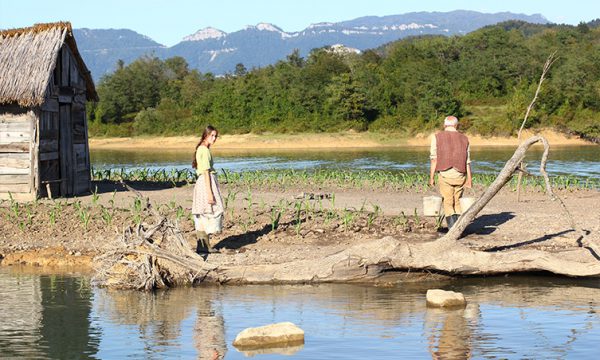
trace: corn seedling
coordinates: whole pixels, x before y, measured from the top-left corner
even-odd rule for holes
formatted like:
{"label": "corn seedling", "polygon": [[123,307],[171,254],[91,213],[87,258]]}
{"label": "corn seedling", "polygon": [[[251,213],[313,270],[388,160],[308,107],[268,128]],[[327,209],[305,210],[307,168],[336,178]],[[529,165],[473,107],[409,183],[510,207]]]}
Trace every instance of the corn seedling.
{"label": "corn seedling", "polygon": [[49,213],[49,217],[50,225],[53,226],[55,225],[56,221],[56,210],[55,208],[51,208]]}
{"label": "corn seedling", "polygon": [[112,224],[113,216],[114,216],[113,213],[106,208],[104,207],[102,207],[101,211],[101,215],[102,219],[107,226],[109,226]]}
{"label": "corn seedling", "polygon": [[84,226],[84,230],[85,228],[87,230],[89,222],[91,218],[91,214],[84,208],[80,208],[78,215],[80,220]]}
{"label": "corn seedling", "polygon": [[272,232],[278,228],[282,213],[280,209],[276,207],[272,207],[270,213],[271,227]]}
{"label": "corn seedling", "polygon": [[54,207],[57,211],[57,214],[60,214],[62,212],[63,208],[63,203],[59,201],[57,202],[55,202]]}
{"label": "corn seedling", "polygon": [[402,227],[405,231],[409,230],[409,223],[408,218],[404,212],[403,211],[394,219],[394,223],[398,226],[398,225]]}
{"label": "corn seedling", "polygon": [[132,208],[135,213],[141,213],[143,208],[143,202],[141,198],[137,197],[135,197],[133,203]]}
{"label": "corn seedling", "polygon": [[347,231],[349,226],[353,223],[355,215],[352,211],[348,209],[344,209],[344,212],[342,217],[342,221],[344,226],[344,230]]}
{"label": "corn seedling", "polygon": [[226,209],[229,209],[230,205],[232,205],[235,200],[237,196],[237,192],[233,191],[229,191],[225,197],[224,200],[224,205]]}
{"label": "corn seedling", "polygon": [[117,192],[115,189],[112,194],[111,199],[109,199],[109,203],[113,209],[114,207],[116,194]]}
{"label": "corn seedling", "polygon": [[11,192],[8,192],[9,198],[9,207],[11,212],[15,219],[17,219],[19,216],[20,211],[19,210],[19,203],[15,201],[13,197]]}
{"label": "corn seedling", "polygon": [[230,211],[230,216],[233,220],[234,216],[235,206],[233,206],[234,202],[235,202],[238,192],[230,190],[227,194],[224,201],[225,202],[224,207],[225,205],[225,209]]}
{"label": "corn seedling", "polygon": [[77,212],[79,212],[81,209],[81,202],[80,200],[76,200],[73,204],[74,207]]}
{"label": "corn seedling", "polygon": [[367,228],[370,229],[375,220],[378,218],[380,213],[381,209],[378,205],[372,204],[373,210],[373,211],[368,214],[367,217]]}
{"label": "corn seedling", "polygon": [[307,215],[311,215],[314,213],[314,209],[312,204],[309,198],[304,200],[304,205],[305,211]]}
{"label": "corn seedling", "polygon": [[253,206],[253,198],[252,193],[250,189],[248,189],[247,192],[245,199],[247,203],[246,204],[246,220],[247,218],[249,224],[253,224],[256,222],[255,219],[254,212],[252,208]]}
{"label": "corn seedling", "polygon": [[133,221],[136,226],[139,226],[141,223],[142,219],[141,214],[137,213],[135,214],[133,214]]}
{"label": "corn seedling", "polygon": [[132,208],[133,220],[137,227],[141,224],[142,218],[143,203],[141,198],[139,197],[135,197],[133,201]]}
{"label": "corn seedling", "polygon": [[377,218],[381,213],[381,207],[379,205],[375,204],[371,204],[373,210],[373,214],[374,212]]}
{"label": "corn seedling", "polygon": [[97,205],[99,198],[98,190],[97,185],[92,193],[92,205],[95,206]]}
{"label": "corn seedling", "polygon": [[177,204],[175,200],[174,199],[170,201],[168,205],[170,209],[175,210],[177,206]]}
{"label": "corn seedling", "polygon": [[29,206],[27,205],[25,205],[25,209],[27,218],[27,222],[28,226],[31,226],[33,223],[33,215]]}
{"label": "corn seedling", "polygon": [[249,190],[248,188],[247,193],[245,200],[247,201],[247,209],[250,209],[252,207],[253,203],[252,193],[250,189]]}
{"label": "corn seedling", "polygon": [[417,208],[414,208],[414,221],[416,226],[420,225],[421,221],[420,222],[420,217],[418,213]]}
{"label": "corn seedling", "polygon": [[180,206],[178,206],[176,210],[176,220],[178,221],[186,216],[186,212],[184,208]]}
{"label": "corn seedling", "polygon": [[366,201],[368,200],[364,199],[359,210],[359,213],[362,214],[364,212],[366,203]]}

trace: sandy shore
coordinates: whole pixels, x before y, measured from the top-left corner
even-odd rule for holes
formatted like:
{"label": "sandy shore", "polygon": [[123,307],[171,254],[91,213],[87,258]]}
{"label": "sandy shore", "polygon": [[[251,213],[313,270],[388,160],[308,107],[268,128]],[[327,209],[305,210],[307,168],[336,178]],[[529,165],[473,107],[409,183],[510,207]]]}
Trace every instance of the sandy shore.
{"label": "sandy shore", "polygon": [[[234,135],[222,135],[214,146],[218,150],[233,150],[248,149],[257,150],[266,149],[270,150],[281,149],[354,148],[366,148],[416,146],[429,146],[429,134],[423,134],[411,137],[401,134],[384,134],[345,132],[344,133],[294,134],[274,134],[258,135],[254,134]],[[160,149],[167,150],[187,150],[196,146],[199,137],[189,136],[180,137],[145,137],[123,138],[93,138],[89,139],[91,149],[112,150],[141,150],[145,149],[154,150]],[[551,145],[594,145],[584,140],[553,131],[547,130],[538,133],[548,139]],[[503,137],[485,137],[469,135],[472,146],[513,146],[518,144],[516,137],[509,138]],[[534,134],[530,132],[524,132],[524,139]]]}

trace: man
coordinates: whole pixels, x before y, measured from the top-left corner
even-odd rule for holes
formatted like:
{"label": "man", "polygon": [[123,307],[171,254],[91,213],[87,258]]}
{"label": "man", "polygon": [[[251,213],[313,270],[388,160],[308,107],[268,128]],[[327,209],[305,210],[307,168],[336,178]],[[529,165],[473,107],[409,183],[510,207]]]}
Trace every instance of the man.
{"label": "man", "polygon": [[439,189],[443,200],[444,213],[449,230],[454,225],[461,213],[460,201],[465,187],[470,189],[472,185],[472,177],[470,163],[470,148],[468,138],[463,134],[457,131],[458,125],[458,119],[454,116],[447,116],[444,120],[444,131],[439,132],[432,137],[430,151],[430,178],[429,182],[430,186],[434,186],[435,182],[435,172],[438,172]]}

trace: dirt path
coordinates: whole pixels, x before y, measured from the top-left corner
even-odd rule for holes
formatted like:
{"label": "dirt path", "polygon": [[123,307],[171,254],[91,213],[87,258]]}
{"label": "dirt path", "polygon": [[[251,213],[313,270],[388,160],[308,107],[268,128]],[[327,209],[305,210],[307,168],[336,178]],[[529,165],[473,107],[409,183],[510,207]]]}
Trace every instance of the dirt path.
{"label": "dirt path", "polygon": [[[421,217],[423,193],[362,190],[324,189],[293,189],[283,190],[229,188],[224,184],[222,193],[234,205],[227,211],[224,232],[214,237],[212,241],[221,252],[210,256],[210,260],[224,264],[245,264],[276,263],[335,253],[359,242],[389,236],[402,240],[416,242],[431,241],[440,236],[435,227],[435,219]],[[18,208],[18,217],[7,201],[0,205],[0,253],[3,265],[22,263],[44,265],[90,266],[92,257],[118,241],[126,224],[131,224],[136,220],[135,195],[112,183],[98,183],[98,194],[73,199],[53,201],[44,200],[35,205]],[[543,193],[529,191],[522,195],[522,201],[517,204],[515,192],[503,190],[488,205],[468,228],[462,241],[474,248],[535,248],[553,251],[561,251],[576,246],[577,234],[571,231],[558,203],[550,201]],[[177,215],[185,237],[193,242],[193,225],[186,215],[191,207],[192,186],[188,185],[175,188],[164,188],[151,184],[132,184],[146,196],[162,211]],[[596,206],[600,201],[600,192],[591,190],[558,192],[575,218],[578,226],[589,231],[589,236],[600,240],[600,212]],[[299,225],[294,216],[293,201],[311,204],[316,215],[305,215]],[[276,229],[272,229],[273,210],[285,202],[289,206]],[[322,200],[300,200],[298,195],[304,192],[325,196]],[[337,208],[336,216],[329,217],[327,209]],[[480,195],[484,189],[474,189],[473,195]],[[109,213],[111,217],[109,224],[105,219]]]}

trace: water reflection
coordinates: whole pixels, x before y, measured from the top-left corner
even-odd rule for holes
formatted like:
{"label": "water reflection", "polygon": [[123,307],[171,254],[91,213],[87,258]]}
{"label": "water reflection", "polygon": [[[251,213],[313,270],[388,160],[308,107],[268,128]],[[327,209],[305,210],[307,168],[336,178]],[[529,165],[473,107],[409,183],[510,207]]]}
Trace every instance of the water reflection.
{"label": "water reflection", "polygon": [[215,302],[211,299],[203,298],[198,304],[196,321],[194,331],[194,343],[195,347],[198,351],[198,359],[223,359],[227,352],[227,345],[225,341],[225,328],[224,319],[220,309],[215,309]]}
{"label": "water reflection", "polygon": [[[182,353],[200,359],[223,359],[228,351],[225,339],[225,325],[220,304],[220,293],[214,288],[207,287],[201,290],[186,288],[148,294],[134,291],[113,291],[102,289],[97,290],[95,316],[98,322],[109,318],[111,325],[126,326],[129,336],[138,332],[143,343],[135,352],[143,351],[145,358],[155,358],[160,359],[174,353]],[[106,345],[101,348],[100,357],[120,358],[131,354],[132,348],[120,349],[109,346],[115,339],[106,337]]]}
{"label": "water reflection", "polygon": [[91,357],[98,352],[98,330],[92,329],[89,315],[92,307],[91,290],[89,283],[85,279],[53,275],[47,275],[40,278],[42,318],[40,330],[41,336],[40,346],[45,349],[45,355],[50,358],[57,359],[64,359],[73,358],[86,359]]}
{"label": "water reflection", "polygon": [[429,350],[432,359],[470,359],[472,354],[472,341],[473,336],[472,331],[477,328],[480,314],[478,304],[469,304],[466,308],[456,309],[446,309],[428,308],[425,317],[425,332],[429,337]]}
{"label": "water reflection", "polygon": [[17,358],[85,359],[92,358],[98,351],[99,339],[101,335],[100,330],[91,326],[89,314],[92,306],[91,289],[86,279],[59,275],[42,275],[27,273],[8,275],[0,271],[0,353],[2,357]]}
{"label": "water reflection", "polygon": [[[88,358],[119,359],[127,357],[150,359],[179,358],[220,359],[240,359],[248,356],[275,357],[287,354],[306,359],[359,358],[421,358],[444,359],[489,358],[591,358],[596,356],[600,325],[600,284],[597,279],[579,280],[537,276],[466,279],[438,282],[407,283],[393,287],[341,284],[270,286],[236,286],[188,288],[152,293],[90,289],[85,279],[16,273],[0,268],[0,352],[3,357],[42,358]],[[290,320],[305,331],[305,347],[277,349],[275,354],[265,355],[263,351],[241,352],[229,345],[242,329]],[[430,287],[463,292],[469,303],[465,309],[451,310],[427,309],[425,303],[425,293]]]}
{"label": "water reflection", "polygon": [[0,349],[5,356],[9,357],[26,356],[34,358],[40,358],[43,353],[36,346],[41,338],[39,328],[42,321],[42,314],[40,279],[39,277],[23,275],[19,274],[14,276],[4,276],[0,272]]}

